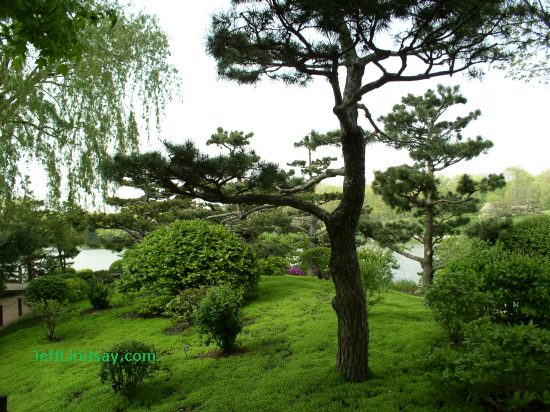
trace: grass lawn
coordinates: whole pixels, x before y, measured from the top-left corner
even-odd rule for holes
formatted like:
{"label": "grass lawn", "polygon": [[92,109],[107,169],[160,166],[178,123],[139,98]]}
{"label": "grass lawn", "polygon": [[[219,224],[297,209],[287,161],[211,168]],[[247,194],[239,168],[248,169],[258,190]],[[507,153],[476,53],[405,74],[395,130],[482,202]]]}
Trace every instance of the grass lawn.
{"label": "grass lawn", "polygon": [[[247,352],[225,358],[196,357],[214,348],[204,346],[193,327],[172,336],[163,332],[174,323],[167,319],[144,319],[127,316],[131,306],[122,306],[101,312],[79,315],[91,305],[84,301],[72,305],[75,311],[73,317],[61,324],[57,333],[63,340],[51,343],[47,342],[44,331],[29,318],[0,331],[0,393],[8,394],[9,412],[26,411],[170,411],[341,411],[350,410],[373,411],[471,411],[456,401],[444,400],[432,383],[421,361],[441,332],[424,306],[422,298],[394,292],[386,294],[383,301],[372,307],[369,315],[370,327],[370,366],[373,379],[363,383],[346,383],[335,371],[337,321],[330,304],[333,293],[330,282],[304,277],[281,276],[261,278],[260,297],[243,309],[246,326],[238,341]],[[35,351],[66,350],[85,352],[92,350],[100,352],[126,338],[134,338],[155,346],[160,370],[145,383],[136,400],[130,404],[98,380],[99,363],[94,362],[33,362]],[[115,296],[114,303],[123,303],[120,296]]]}

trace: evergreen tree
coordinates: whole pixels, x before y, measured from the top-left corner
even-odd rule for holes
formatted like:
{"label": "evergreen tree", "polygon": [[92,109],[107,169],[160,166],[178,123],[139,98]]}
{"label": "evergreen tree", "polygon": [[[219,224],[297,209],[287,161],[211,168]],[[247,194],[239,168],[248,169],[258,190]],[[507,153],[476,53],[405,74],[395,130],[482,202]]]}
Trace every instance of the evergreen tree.
{"label": "evergreen tree", "polygon": [[[368,378],[368,325],[364,292],[361,281],[355,238],[365,194],[365,145],[376,136],[359,125],[359,110],[368,113],[368,108],[360,102],[363,96],[391,82],[410,82],[458,73],[481,74],[476,68],[481,63],[504,61],[511,56],[506,46],[513,42],[504,26],[511,12],[510,5],[518,2],[485,0],[462,2],[362,1],[330,2],[323,0],[233,0],[228,11],[214,14],[207,43],[208,52],[216,59],[219,77],[243,84],[253,84],[266,77],[291,84],[306,85],[315,77],[327,79],[334,101],[333,111],[340,124],[340,143],[344,166],[340,169],[327,169],[308,180],[296,178],[272,164],[261,162],[257,156],[236,146],[227,156],[206,157],[190,142],[183,145],[167,145],[168,159],[159,153],[115,158],[117,180],[122,182],[124,176],[134,185],[144,184],[146,180],[154,180],[171,192],[213,202],[255,205],[289,206],[313,215],[325,223],[331,246],[330,272],[337,292],[332,304],[338,316],[338,337],[337,368],[349,381],[362,381]],[[344,176],[342,197],[337,207],[330,213],[303,197],[303,193],[327,177]]]}
{"label": "evergreen tree", "polygon": [[[372,126],[378,131],[381,140],[398,149],[406,149],[414,162],[413,166],[405,165],[391,167],[384,172],[376,171],[373,186],[374,192],[381,195],[386,204],[398,211],[414,211],[414,219],[395,221],[382,225],[367,224],[363,226],[363,232],[379,241],[383,245],[406,257],[419,262],[423,270],[423,286],[431,286],[434,273],[437,268],[434,264],[434,246],[441,241],[445,235],[456,233],[457,229],[469,222],[468,214],[477,212],[481,206],[481,200],[473,195],[478,192],[485,193],[504,186],[504,175],[490,175],[478,181],[465,174],[460,177],[454,190],[445,190],[436,174],[457,163],[474,158],[492,147],[492,143],[478,136],[474,139],[464,139],[462,132],[472,120],[477,119],[482,113],[478,110],[452,120],[445,120],[448,110],[467,101],[459,92],[458,85],[452,88],[439,85],[436,92],[429,90],[422,96],[408,95],[402,98],[402,104],[395,105],[391,113],[378,119],[385,125],[383,132],[371,118]],[[403,244],[413,239],[423,244],[423,256],[417,256],[407,252]]]}

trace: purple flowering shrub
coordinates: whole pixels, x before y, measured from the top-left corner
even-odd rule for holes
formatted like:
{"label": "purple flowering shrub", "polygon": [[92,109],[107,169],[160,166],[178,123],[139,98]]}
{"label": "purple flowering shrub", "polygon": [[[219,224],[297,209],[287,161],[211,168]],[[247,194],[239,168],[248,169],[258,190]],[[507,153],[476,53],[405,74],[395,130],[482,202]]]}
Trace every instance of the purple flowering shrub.
{"label": "purple flowering shrub", "polygon": [[304,275],[304,271],[302,271],[299,267],[295,266],[290,266],[285,270],[288,274],[300,276]]}

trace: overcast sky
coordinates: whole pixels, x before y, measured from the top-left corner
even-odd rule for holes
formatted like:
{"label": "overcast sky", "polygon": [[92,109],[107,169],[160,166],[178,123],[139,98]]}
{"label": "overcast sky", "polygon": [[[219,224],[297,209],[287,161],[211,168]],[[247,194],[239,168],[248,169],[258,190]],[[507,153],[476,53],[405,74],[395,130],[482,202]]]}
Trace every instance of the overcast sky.
{"label": "overcast sky", "polygon": [[[188,2],[173,0],[131,0],[135,7],[157,16],[161,26],[169,37],[173,58],[172,63],[180,70],[182,102],[171,104],[162,125],[161,138],[177,142],[192,138],[201,148],[217,127],[255,133],[251,145],[264,159],[284,164],[298,158],[305,158],[305,150],[294,150],[293,143],[306,135],[310,130],[325,131],[337,128],[338,122],[332,112],[333,103],[331,89],[326,81],[318,80],[306,88],[265,80],[255,86],[242,86],[218,79],[214,60],[205,54],[205,40],[211,14],[228,7],[229,0],[215,0]],[[481,80],[467,80],[462,75],[410,83],[388,84],[362,98],[375,117],[386,114],[407,93],[422,94],[429,88],[435,88],[439,82],[449,86],[459,84],[463,94],[469,102],[452,114],[461,115],[479,108],[483,115],[468,127],[466,135],[473,137],[480,135],[493,141],[494,146],[485,156],[448,168],[447,175],[466,173],[480,174],[503,171],[506,167],[519,166],[535,174],[550,168],[549,109],[549,87],[535,83],[529,84],[504,78],[501,71],[491,71]],[[408,161],[408,155],[380,145],[367,146],[367,181],[372,180],[372,170],[382,170]],[[148,147],[159,148],[159,144],[153,141]]]}

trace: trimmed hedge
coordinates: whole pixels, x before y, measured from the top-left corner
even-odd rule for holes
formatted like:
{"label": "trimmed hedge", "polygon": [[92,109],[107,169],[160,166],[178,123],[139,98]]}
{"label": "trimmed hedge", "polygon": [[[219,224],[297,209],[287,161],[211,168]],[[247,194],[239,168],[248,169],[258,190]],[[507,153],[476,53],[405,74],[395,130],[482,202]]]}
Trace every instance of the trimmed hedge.
{"label": "trimmed hedge", "polygon": [[544,256],[550,259],[550,215],[537,215],[525,219],[513,225],[502,237],[503,243],[508,250],[520,253],[534,255]]}
{"label": "trimmed hedge", "polygon": [[119,289],[123,292],[153,292],[160,295],[177,296],[183,289],[215,285],[222,282],[230,284],[233,288],[242,290],[247,297],[255,296],[257,289],[258,277],[255,257],[242,240],[221,225],[197,220],[177,221],[149,234],[138,244],[126,252],[123,261],[123,273],[120,279]]}

